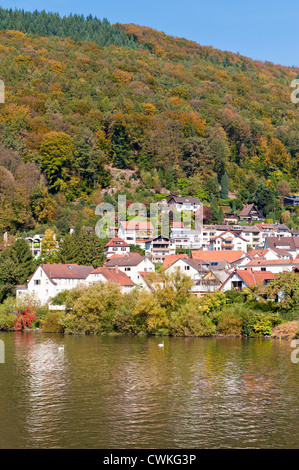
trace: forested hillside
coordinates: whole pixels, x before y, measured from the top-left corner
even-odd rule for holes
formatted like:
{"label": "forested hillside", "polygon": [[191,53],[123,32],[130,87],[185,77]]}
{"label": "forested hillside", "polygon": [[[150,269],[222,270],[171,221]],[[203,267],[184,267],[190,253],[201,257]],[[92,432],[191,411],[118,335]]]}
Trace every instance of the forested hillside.
{"label": "forested hillside", "polygon": [[[165,189],[199,197],[208,205],[227,197],[227,189],[221,195],[219,183],[228,177],[230,193],[234,193],[239,205],[255,199],[266,215],[278,214],[282,204],[277,196],[299,191],[299,106],[291,102],[291,81],[299,76],[299,69],[255,61],[239,55],[201,46],[185,39],[174,38],[148,28],[134,25],[112,26],[105,20],[75,18],[61,20],[59,16],[35,13],[35,20],[31,23],[25,13],[14,14],[0,10],[0,78],[5,82],[5,104],[0,104],[0,234],[7,230],[14,234],[51,225],[62,231],[72,225],[93,223],[95,205],[104,198],[114,201],[116,187],[122,188],[132,200],[147,200]],[[114,168],[129,171],[130,179],[125,176],[114,178]],[[81,25],[77,36],[71,32],[75,24]],[[122,41],[113,44],[113,30]],[[96,39],[107,30],[107,41]]]}

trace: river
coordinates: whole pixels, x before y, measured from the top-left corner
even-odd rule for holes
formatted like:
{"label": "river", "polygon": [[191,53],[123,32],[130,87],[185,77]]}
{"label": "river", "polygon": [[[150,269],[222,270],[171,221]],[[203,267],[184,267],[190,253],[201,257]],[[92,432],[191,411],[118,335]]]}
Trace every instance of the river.
{"label": "river", "polygon": [[286,340],[229,338],[164,338],[164,347],[159,347],[162,338],[138,336],[68,336],[35,332],[1,333],[0,338],[5,347],[4,363],[0,363],[0,448],[5,449],[193,449],[227,449],[246,448],[299,449],[299,364],[291,360],[291,342]]}

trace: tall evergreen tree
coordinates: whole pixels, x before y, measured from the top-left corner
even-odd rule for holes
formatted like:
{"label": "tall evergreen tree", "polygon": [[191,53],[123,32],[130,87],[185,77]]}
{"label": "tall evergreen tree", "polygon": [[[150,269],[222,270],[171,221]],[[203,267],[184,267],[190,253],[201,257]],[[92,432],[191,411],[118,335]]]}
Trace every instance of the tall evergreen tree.
{"label": "tall evergreen tree", "polygon": [[34,267],[33,259],[28,243],[23,239],[18,239],[11,247],[9,251],[9,257],[13,262],[17,270],[17,283],[24,284],[27,280],[29,276],[33,273]]}
{"label": "tall evergreen tree", "polygon": [[221,179],[221,193],[220,191],[221,197],[222,199],[226,199],[228,198],[229,190],[229,182],[228,177],[226,173],[225,172]]}

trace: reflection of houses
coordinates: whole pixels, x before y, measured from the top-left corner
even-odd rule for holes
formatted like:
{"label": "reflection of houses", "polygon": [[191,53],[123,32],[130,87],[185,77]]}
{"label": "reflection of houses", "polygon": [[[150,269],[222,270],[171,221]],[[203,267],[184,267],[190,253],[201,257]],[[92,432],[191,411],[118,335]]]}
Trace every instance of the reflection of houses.
{"label": "reflection of houses", "polygon": [[105,254],[107,258],[110,258],[111,256],[116,255],[125,254],[126,252],[130,252],[130,245],[127,243],[122,239],[118,237],[113,237],[105,246]]}
{"label": "reflection of houses", "polygon": [[45,236],[46,235],[36,235],[32,237],[27,237],[26,240],[28,242],[32,256],[35,258],[37,258],[41,255],[42,247],[42,242]]}
{"label": "reflection of houses", "polygon": [[241,221],[246,221],[249,223],[253,221],[257,221],[263,219],[263,213],[257,209],[257,207],[253,204],[247,204],[242,210],[239,215],[240,222]]}

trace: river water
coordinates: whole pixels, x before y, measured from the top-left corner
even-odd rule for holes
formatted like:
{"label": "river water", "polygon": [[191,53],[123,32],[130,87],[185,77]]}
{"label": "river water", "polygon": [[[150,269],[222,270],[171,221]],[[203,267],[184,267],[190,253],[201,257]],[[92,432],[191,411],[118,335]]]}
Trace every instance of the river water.
{"label": "river water", "polygon": [[291,360],[291,342],[286,340],[225,338],[164,338],[164,348],[159,347],[162,338],[135,336],[67,336],[34,332],[0,333],[5,349],[5,360],[0,365],[0,449],[64,448],[71,449],[176,449],[299,448],[299,364]]}

